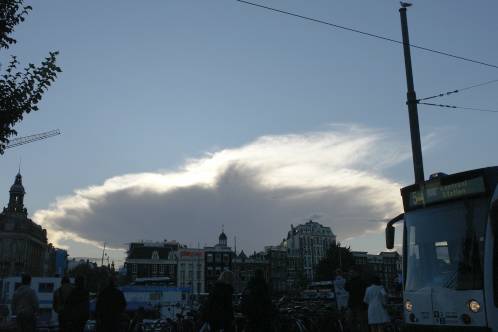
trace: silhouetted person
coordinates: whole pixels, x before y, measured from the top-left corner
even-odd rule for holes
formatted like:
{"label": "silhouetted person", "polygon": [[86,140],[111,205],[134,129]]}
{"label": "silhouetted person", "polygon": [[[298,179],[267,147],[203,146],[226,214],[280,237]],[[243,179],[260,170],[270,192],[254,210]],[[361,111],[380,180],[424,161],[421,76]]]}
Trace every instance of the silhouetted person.
{"label": "silhouetted person", "polygon": [[210,326],[212,332],[220,331],[229,332],[233,330],[233,325],[234,317],[232,300],[233,292],[233,273],[230,271],[224,271],[220,276],[213,286],[208,298],[204,314],[204,319]]}
{"label": "silhouetted person", "polygon": [[366,305],[363,301],[364,296],[367,284],[362,278],[358,271],[352,269],[350,272],[350,277],[346,284],[346,289],[349,293],[349,306],[351,310],[352,316],[352,321],[354,328],[353,330],[362,331],[366,330]]}
{"label": "silhouetted person", "polygon": [[348,306],[349,297],[349,293],[346,291],[345,287],[346,283],[346,279],[343,276],[343,272],[339,267],[335,272],[336,275],[334,281],[333,281],[336,300],[338,310],[343,311],[341,310],[346,310]]}
{"label": "silhouetted person", "polygon": [[72,290],[72,286],[71,286],[69,278],[66,276],[64,276],[61,281],[61,286],[54,292],[53,297],[53,307],[54,311],[58,314],[59,328],[59,332],[69,332],[71,331],[68,324],[69,323],[66,304],[68,298]]}
{"label": "silhouetted person", "polygon": [[126,306],[126,301],[122,292],[116,288],[115,281],[111,276],[106,287],[102,290],[98,296],[96,306],[97,332],[121,332],[121,318]]}
{"label": "silhouetted person", "polygon": [[241,305],[243,314],[247,317],[247,331],[259,331],[263,332],[271,330],[272,308],[271,296],[269,288],[264,278],[263,271],[261,270],[256,270],[254,278],[249,281],[247,286],[243,293]]}
{"label": "silhouetted person", "polygon": [[370,327],[372,332],[380,332],[384,331],[384,325],[391,320],[390,319],[384,307],[386,303],[386,291],[382,285],[379,277],[374,277],[373,280],[372,285],[367,288],[365,293],[364,300],[365,303],[368,304],[368,323]]}
{"label": "silhouetted person", "polygon": [[30,288],[31,280],[31,276],[25,273],[22,277],[22,284],[14,293],[11,304],[12,314],[16,316],[16,323],[18,331],[23,332],[35,332],[36,328],[36,317],[39,307],[38,299],[35,291]]}
{"label": "silhouetted person", "polygon": [[66,312],[71,332],[83,332],[87,321],[89,318],[89,292],[85,286],[85,280],[83,276],[77,276],[75,280],[75,286],[71,292],[66,302]]}
{"label": "silhouetted person", "polygon": [[145,315],[145,311],[143,307],[139,307],[134,316],[130,324],[128,331],[131,332],[144,332],[143,324],[143,320]]}

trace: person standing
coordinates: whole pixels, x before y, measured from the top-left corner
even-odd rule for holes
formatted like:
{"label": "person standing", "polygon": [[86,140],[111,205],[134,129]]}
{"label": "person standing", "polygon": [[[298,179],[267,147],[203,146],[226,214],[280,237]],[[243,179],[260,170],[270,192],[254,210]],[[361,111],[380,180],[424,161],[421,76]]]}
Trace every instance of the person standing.
{"label": "person standing", "polygon": [[233,326],[234,316],[232,299],[233,293],[233,273],[230,271],[224,271],[215,283],[209,295],[204,312],[204,321],[208,323],[212,332],[216,332],[220,331],[229,332],[233,331]]}
{"label": "person standing", "polygon": [[241,305],[243,314],[247,317],[248,324],[247,331],[260,331],[262,332],[271,330],[272,310],[272,305],[270,291],[264,277],[263,271],[259,269],[255,271],[255,276],[249,281],[247,286],[243,293]]}
{"label": "person standing", "polygon": [[366,331],[366,313],[366,305],[363,301],[364,294],[367,287],[366,283],[361,276],[359,272],[355,269],[350,269],[350,277],[346,284],[346,289],[349,294],[349,306],[351,310],[351,320],[353,328],[353,331]]}
{"label": "person standing", "polygon": [[36,317],[39,307],[38,298],[34,290],[30,288],[31,280],[31,276],[28,274],[23,274],[21,286],[14,292],[11,304],[12,314],[16,316],[16,324],[19,332],[35,332],[36,328]]}
{"label": "person standing", "polygon": [[336,299],[337,306],[338,310],[343,311],[341,310],[346,310],[348,306],[349,294],[346,290],[345,287],[346,283],[346,279],[343,277],[343,273],[341,269],[338,269],[334,272],[336,272],[336,276],[334,280],[334,288]]}
{"label": "person standing", "polygon": [[116,287],[114,278],[110,277],[107,285],[100,293],[97,298],[96,307],[97,332],[121,332],[121,326],[122,324],[121,319],[127,304],[123,293]]}
{"label": "person standing", "polygon": [[372,285],[366,289],[365,294],[363,301],[368,305],[368,323],[371,328],[371,332],[383,332],[385,324],[390,321],[389,315],[385,309],[386,299],[386,291],[382,285],[379,277],[374,277],[373,280]]}
{"label": "person standing", "polygon": [[77,276],[75,279],[75,286],[67,299],[66,304],[66,309],[68,324],[72,332],[83,332],[87,321],[89,318],[89,293],[85,286],[85,280],[83,276]]}
{"label": "person standing", "polygon": [[59,328],[59,332],[69,332],[71,331],[68,325],[68,320],[67,313],[66,302],[72,290],[72,286],[71,286],[69,278],[66,276],[64,276],[61,281],[61,286],[54,292],[53,297],[53,307],[54,311],[58,314]]}

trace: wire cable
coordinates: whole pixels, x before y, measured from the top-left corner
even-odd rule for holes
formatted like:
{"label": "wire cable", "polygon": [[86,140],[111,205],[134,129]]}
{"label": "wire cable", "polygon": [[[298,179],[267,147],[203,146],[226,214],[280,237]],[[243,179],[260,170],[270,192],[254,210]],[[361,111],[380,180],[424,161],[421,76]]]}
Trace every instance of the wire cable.
{"label": "wire cable", "polygon": [[459,89],[455,89],[455,90],[442,93],[432,96],[419,99],[416,101],[418,102],[422,101],[436,98],[446,96],[464,91],[494,83],[498,82],[498,79],[494,79],[496,80],[493,80],[477,84],[466,87]]}
{"label": "wire cable", "polygon": [[479,108],[465,107],[457,106],[453,105],[439,104],[432,103],[418,102],[419,103],[417,104],[430,106],[444,108],[449,110],[450,109],[457,109],[462,110],[475,111],[493,113],[498,113],[498,110],[483,109]]}
{"label": "wire cable", "polygon": [[[317,23],[324,24],[336,28],[356,33],[390,42],[404,45],[405,43],[401,41],[387,37],[344,26],[321,20],[309,17],[286,11],[251,2],[244,0],[235,0],[239,2],[271,11],[295,17],[310,21]],[[421,46],[413,44],[408,44],[410,47],[434,53],[469,62],[493,68],[498,69],[498,65],[496,65],[477,60],[472,59],[464,57],[441,51],[436,50]]]}

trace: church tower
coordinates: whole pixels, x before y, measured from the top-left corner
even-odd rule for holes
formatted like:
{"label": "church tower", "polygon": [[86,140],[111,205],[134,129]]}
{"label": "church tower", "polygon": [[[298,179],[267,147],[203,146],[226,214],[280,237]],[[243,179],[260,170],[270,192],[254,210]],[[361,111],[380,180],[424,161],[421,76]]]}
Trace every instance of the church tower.
{"label": "church tower", "polygon": [[220,235],[219,236],[219,241],[218,245],[221,247],[227,247],[227,237],[225,233],[224,232],[224,227],[222,227],[222,231]]}
{"label": "church tower", "polygon": [[22,176],[19,171],[17,175],[16,175],[14,184],[11,187],[9,192],[10,196],[8,206],[5,212],[16,213],[21,213],[27,216],[27,211],[25,207],[24,209],[24,204],[23,199],[24,201],[25,190],[22,184]]}

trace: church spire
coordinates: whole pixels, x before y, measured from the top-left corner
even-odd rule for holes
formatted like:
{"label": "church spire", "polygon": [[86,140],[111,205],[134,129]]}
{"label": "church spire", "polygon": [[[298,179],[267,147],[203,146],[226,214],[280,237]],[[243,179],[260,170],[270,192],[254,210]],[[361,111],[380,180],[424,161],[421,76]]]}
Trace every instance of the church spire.
{"label": "church spire", "polygon": [[7,211],[9,212],[24,213],[28,213],[24,207],[23,199],[24,201],[25,190],[22,183],[22,176],[19,168],[19,171],[15,178],[14,184],[11,187],[9,191],[10,196]]}

